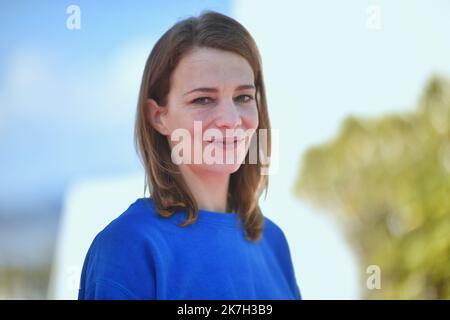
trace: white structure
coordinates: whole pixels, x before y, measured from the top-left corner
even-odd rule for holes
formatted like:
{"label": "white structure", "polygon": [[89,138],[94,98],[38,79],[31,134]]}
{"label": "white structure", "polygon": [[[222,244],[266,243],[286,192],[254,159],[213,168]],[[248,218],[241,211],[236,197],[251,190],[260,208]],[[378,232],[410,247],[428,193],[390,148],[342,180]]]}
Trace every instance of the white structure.
{"label": "white structure", "polygon": [[62,214],[50,282],[48,295],[48,299],[77,299],[82,266],[89,247],[96,235],[110,222],[122,213],[138,198],[143,197],[144,178],[142,174],[138,174],[131,176],[119,177],[108,179],[83,180],[76,183],[70,188],[64,201],[64,206]]}

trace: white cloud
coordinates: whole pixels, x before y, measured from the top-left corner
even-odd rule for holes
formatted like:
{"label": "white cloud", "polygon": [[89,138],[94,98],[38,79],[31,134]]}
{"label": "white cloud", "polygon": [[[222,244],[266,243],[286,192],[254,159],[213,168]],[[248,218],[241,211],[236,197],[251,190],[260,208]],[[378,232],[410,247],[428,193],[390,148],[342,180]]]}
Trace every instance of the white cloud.
{"label": "white cloud", "polygon": [[10,198],[19,190],[23,190],[23,182],[30,187],[27,192],[36,193],[36,185],[43,192],[55,192],[61,189],[66,180],[87,174],[123,172],[129,170],[135,170],[139,163],[133,149],[132,140],[137,97],[144,65],[147,57],[154,43],[152,39],[140,38],[123,43],[102,60],[88,60],[70,61],[45,48],[13,48],[9,53],[9,58],[5,63],[8,67],[0,82],[0,143],[5,156],[0,159],[1,192],[4,197]]}
{"label": "white cloud", "polygon": [[34,47],[23,47],[12,50],[6,63],[8,67],[1,82],[0,97],[2,108],[0,116],[5,117],[11,126],[16,126],[24,120],[39,120],[44,126],[65,126],[101,129],[115,127],[132,122],[135,113],[137,100],[143,69],[148,55],[154,43],[153,39],[141,37],[132,39],[124,43],[102,61],[65,61],[64,58],[44,48]]}
{"label": "white cloud", "polygon": [[54,94],[53,90],[57,82],[51,66],[52,54],[48,51],[35,47],[23,46],[11,51],[9,56],[5,64],[6,68],[2,82],[3,86],[0,90],[3,109],[6,113],[20,116],[27,115],[32,115],[43,112],[49,112],[51,109],[46,109],[50,103],[43,103],[53,98]]}

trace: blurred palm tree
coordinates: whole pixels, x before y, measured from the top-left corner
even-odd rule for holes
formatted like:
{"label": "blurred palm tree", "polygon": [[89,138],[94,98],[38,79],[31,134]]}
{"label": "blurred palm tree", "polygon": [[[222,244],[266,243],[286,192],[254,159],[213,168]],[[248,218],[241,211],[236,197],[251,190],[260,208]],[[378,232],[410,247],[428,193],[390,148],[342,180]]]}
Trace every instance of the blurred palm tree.
{"label": "blurred palm tree", "polygon": [[[434,76],[428,82],[416,109],[409,113],[389,114],[376,119],[363,119],[350,117],[345,120],[336,138],[332,141],[309,149],[303,157],[295,187],[295,194],[315,206],[333,213],[343,225],[348,241],[355,247],[361,266],[361,290],[363,298],[380,299],[450,299],[450,85],[446,78]],[[378,265],[381,271],[381,290],[371,290],[366,287],[366,268],[370,265]]]}

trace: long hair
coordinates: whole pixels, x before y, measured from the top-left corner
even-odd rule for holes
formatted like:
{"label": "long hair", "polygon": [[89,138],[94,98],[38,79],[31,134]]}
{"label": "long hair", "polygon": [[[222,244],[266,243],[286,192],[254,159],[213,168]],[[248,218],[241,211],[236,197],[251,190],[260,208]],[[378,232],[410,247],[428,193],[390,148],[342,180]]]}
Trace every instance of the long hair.
{"label": "long hair", "polygon": [[[144,195],[147,186],[159,215],[169,218],[176,210],[187,210],[187,218],[181,226],[186,226],[196,221],[198,217],[198,206],[177,165],[173,163],[167,138],[154,129],[148,119],[146,108],[146,102],[149,98],[153,99],[161,106],[166,106],[170,85],[170,76],[183,56],[196,47],[208,47],[236,53],[246,59],[252,68],[255,77],[256,99],[259,123],[256,134],[262,129],[266,129],[267,134],[265,143],[258,142],[258,159],[261,152],[269,158],[271,151],[271,137],[261,59],[256,43],[248,31],[239,22],[225,15],[212,11],[206,11],[197,17],[190,17],[177,23],[164,33],[154,46],[147,60],[143,74],[139,96],[135,124],[135,146],[145,170]],[[247,240],[255,241],[261,238],[264,223],[264,219],[258,203],[261,193],[268,188],[268,176],[261,173],[262,165],[259,160],[256,164],[250,163],[248,151],[244,162],[230,177],[227,200],[227,211],[236,210],[244,226]]]}

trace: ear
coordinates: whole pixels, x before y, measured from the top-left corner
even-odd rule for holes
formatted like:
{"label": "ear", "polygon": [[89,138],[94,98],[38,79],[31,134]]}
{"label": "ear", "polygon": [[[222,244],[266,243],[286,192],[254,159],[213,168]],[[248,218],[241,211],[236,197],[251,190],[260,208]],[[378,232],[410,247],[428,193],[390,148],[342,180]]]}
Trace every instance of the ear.
{"label": "ear", "polygon": [[146,104],[146,111],[147,119],[153,127],[156,130],[163,135],[168,135],[169,131],[166,125],[165,117],[167,113],[167,107],[165,107],[159,106],[157,102],[153,99],[147,99]]}

